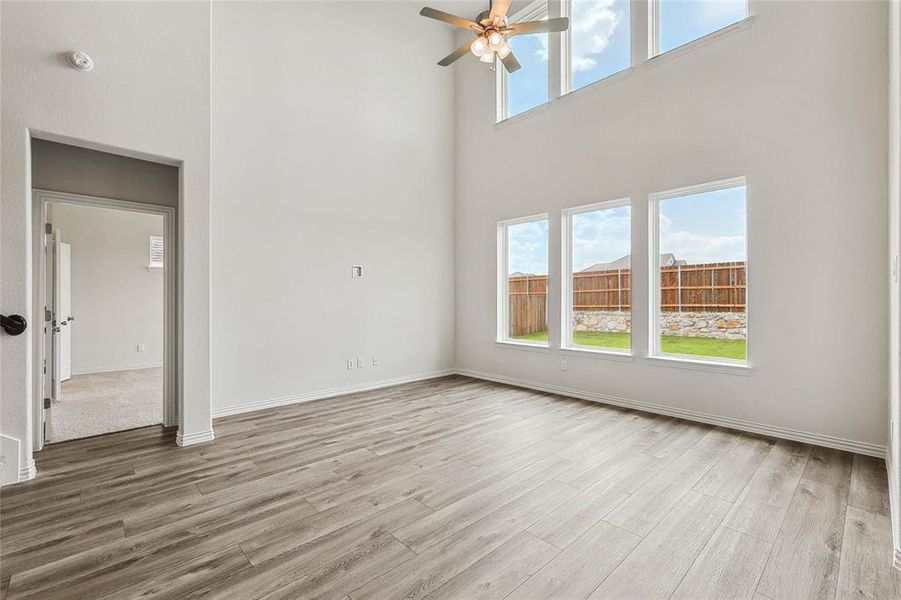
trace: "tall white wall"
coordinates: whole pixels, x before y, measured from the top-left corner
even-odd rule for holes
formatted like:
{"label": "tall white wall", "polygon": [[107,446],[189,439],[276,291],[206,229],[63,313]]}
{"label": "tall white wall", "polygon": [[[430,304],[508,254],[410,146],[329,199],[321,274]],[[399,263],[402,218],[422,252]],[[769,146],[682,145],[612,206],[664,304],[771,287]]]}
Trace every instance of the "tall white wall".
{"label": "tall white wall", "polygon": [[[453,191],[454,111],[453,73],[434,64],[454,47],[450,27],[421,18],[414,3],[378,2],[217,3],[213,5],[213,334],[213,412],[222,413],[438,372],[454,366],[454,290]],[[352,265],[363,265],[363,279],[351,279]],[[361,358],[363,367],[347,370],[347,360]]]}
{"label": "tall white wall", "polygon": [[[784,433],[811,432],[817,439],[878,451],[886,445],[888,279],[886,275],[888,5],[876,2],[751,2],[754,24],[677,57],[638,66],[631,75],[553,102],[549,109],[495,126],[494,74],[474,60],[463,60],[456,66],[457,134],[456,208],[457,304],[457,363],[460,368],[511,380],[659,405],[666,409],[782,428]],[[519,351],[495,345],[495,224],[498,220],[550,211],[550,271],[552,282],[560,278],[560,208],[628,196],[633,199],[633,362],[619,362],[592,357],[568,357],[568,372],[561,372],[558,352]],[[748,178],[750,377],[652,365],[647,362],[647,200],[649,193],[742,175]],[[549,313],[552,330],[559,331],[559,284],[553,286]],[[633,35],[645,36],[641,20],[634,19]],[[490,169],[485,162],[485,151],[491,151]]]}
{"label": "tall white wall", "polygon": [[[31,186],[29,162],[29,136],[53,139],[181,165],[179,211],[182,260],[180,271],[181,392],[185,407],[179,418],[183,441],[208,439],[210,427],[209,326],[209,185],[210,9],[209,2],[72,2],[3,2],[0,8],[0,56],[2,63],[0,181],[0,308],[5,313],[21,313],[34,323],[31,307]],[[20,478],[33,475],[32,446],[33,337],[4,335],[0,337],[0,397],[0,434],[19,443],[19,457],[6,457],[9,462],[18,462]],[[97,65],[91,73],[80,73],[66,66],[64,53],[76,49],[89,52]]]}
{"label": "tall white wall", "polygon": [[[54,204],[52,214],[53,227],[60,230],[62,241],[71,245],[71,307],[75,320],[68,325],[71,330],[71,361],[73,374],[163,366],[163,345],[164,275],[162,269],[148,269],[149,235],[163,235],[163,216],[117,210]],[[143,352],[138,351],[138,344],[145,346]]]}

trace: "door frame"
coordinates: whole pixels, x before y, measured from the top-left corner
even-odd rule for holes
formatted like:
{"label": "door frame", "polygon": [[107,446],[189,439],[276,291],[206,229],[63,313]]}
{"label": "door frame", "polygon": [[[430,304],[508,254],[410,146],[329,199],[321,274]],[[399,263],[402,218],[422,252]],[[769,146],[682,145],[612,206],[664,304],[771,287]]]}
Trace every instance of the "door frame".
{"label": "door frame", "polygon": [[158,215],[164,217],[164,234],[166,241],[164,256],[164,333],[163,356],[163,427],[174,427],[178,425],[179,409],[178,394],[178,277],[179,253],[177,208],[119,199],[99,197],[40,189],[34,189],[32,193],[32,260],[33,314],[37,317],[32,328],[34,354],[33,385],[33,450],[41,450],[44,445],[43,416],[43,399],[47,396],[42,366],[48,350],[45,343],[44,318],[44,308],[47,304],[46,267],[44,257],[45,232],[44,225],[47,221],[47,207],[51,204],[59,204],[110,209]]}

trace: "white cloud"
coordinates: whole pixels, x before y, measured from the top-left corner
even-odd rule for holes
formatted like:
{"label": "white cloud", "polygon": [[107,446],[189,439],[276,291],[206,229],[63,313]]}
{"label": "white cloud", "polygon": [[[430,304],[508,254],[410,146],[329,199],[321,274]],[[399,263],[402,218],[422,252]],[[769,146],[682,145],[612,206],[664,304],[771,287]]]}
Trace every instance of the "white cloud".
{"label": "white cloud", "polygon": [[[745,236],[713,236],[693,233],[688,231],[662,231],[660,245],[661,252],[670,252],[678,259],[684,260],[691,264],[718,262],[740,261],[745,259]],[[660,226],[663,230],[663,222]]]}
{"label": "white cloud", "polygon": [[599,262],[609,262],[630,254],[630,209],[626,207],[579,214],[573,217],[573,268],[577,271]]}
{"label": "white cloud", "polygon": [[[597,56],[606,49],[623,17],[623,11],[618,8],[614,9],[615,0],[601,0],[593,1],[584,0],[573,3],[573,12],[571,18],[570,30],[572,34],[572,67],[575,72],[589,70],[597,66]],[[548,61],[548,36],[544,35],[539,38],[541,46],[535,53],[543,61]]]}
{"label": "white cloud", "polygon": [[548,270],[548,224],[545,220],[512,225],[508,228],[509,258],[509,272],[520,272],[534,274],[546,274]]}

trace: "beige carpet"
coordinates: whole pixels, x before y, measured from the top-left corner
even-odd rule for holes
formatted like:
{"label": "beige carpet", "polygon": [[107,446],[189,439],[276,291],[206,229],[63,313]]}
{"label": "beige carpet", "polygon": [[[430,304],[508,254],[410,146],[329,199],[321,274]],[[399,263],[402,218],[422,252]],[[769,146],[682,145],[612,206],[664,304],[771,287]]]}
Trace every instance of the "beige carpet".
{"label": "beige carpet", "polygon": [[52,404],[48,430],[48,442],[52,443],[162,423],[163,392],[162,368],[151,368],[77,375],[62,384],[61,401]]}

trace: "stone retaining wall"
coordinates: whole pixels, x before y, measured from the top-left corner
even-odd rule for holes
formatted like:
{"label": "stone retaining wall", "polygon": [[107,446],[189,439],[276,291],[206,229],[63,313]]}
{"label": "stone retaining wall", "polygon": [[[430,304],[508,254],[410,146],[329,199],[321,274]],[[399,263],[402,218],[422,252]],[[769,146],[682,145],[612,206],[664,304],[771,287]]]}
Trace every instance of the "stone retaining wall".
{"label": "stone retaining wall", "polygon": [[[660,325],[663,335],[675,335],[689,337],[700,337],[722,339],[745,339],[747,335],[747,315],[743,312],[665,312],[660,316],[661,321]],[[585,331],[631,332],[631,313],[624,311],[575,311],[574,316],[574,331]]]}

